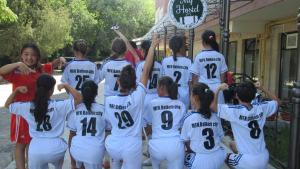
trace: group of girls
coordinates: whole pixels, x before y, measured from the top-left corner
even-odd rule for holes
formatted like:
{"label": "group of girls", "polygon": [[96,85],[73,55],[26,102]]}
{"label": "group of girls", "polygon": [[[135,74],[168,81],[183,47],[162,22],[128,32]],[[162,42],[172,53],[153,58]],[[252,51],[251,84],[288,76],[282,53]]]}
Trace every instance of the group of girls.
{"label": "group of girls", "polygon": [[[142,169],[142,131],[145,127],[146,133],[150,139],[148,144],[153,169],[159,169],[162,161],[167,161],[167,169],[181,169],[185,167],[195,169],[220,169],[224,164],[224,160],[231,168],[244,168],[259,169],[266,168],[268,161],[268,153],[264,141],[263,128],[266,118],[276,112],[279,100],[259,85],[248,83],[243,83],[237,87],[236,94],[239,104],[235,106],[225,105],[221,91],[228,88],[224,81],[227,68],[223,54],[218,53],[218,46],[215,33],[211,31],[205,31],[202,35],[203,50],[195,58],[193,63],[185,55],[185,47],[184,38],[180,36],[175,36],[170,39],[169,46],[173,53],[173,57],[166,57],[161,64],[155,60],[155,54],[154,50],[159,41],[158,37],[154,35],[152,42],[144,41],[141,46],[146,60],[139,63],[135,70],[131,64],[123,59],[126,49],[132,51],[135,61],[140,59],[124,35],[119,30],[114,31],[121,37],[115,39],[112,44],[112,56],[106,60],[99,71],[95,65],[86,59],[87,45],[83,39],[75,42],[73,48],[76,59],[66,66],[62,80],[63,84],[57,86],[60,90],[65,88],[70,95],[69,99],[62,101],[55,101],[50,98],[53,93],[55,81],[52,76],[40,73],[36,78],[36,84],[30,84],[37,89],[32,89],[28,86],[20,84],[16,87],[6,103],[12,113],[22,116],[29,125],[29,132],[32,139],[29,148],[29,169],[43,169],[48,167],[48,163],[52,163],[57,169],[62,168],[64,154],[68,147],[66,143],[60,138],[63,132],[65,119],[70,130],[70,153],[75,163],[72,167],[76,168],[97,169],[102,168],[102,161],[106,150],[111,158],[111,169]],[[224,133],[219,118],[225,119],[231,122],[236,143],[237,154],[227,154],[220,144]],[[22,56],[23,62],[11,67],[10,71],[18,72],[15,76],[23,73],[28,74],[37,73],[37,67],[31,67]],[[266,92],[274,101],[250,104],[255,97],[257,88]],[[104,106],[95,102],[98,89],[97,84],[105,78]],[[20,95],[28,94],[33,91],[33,97],[29,100],[15,100]],[[106,138],[104,131],[110,130]],[[187,111],[191,105],[193,111]],[[7,80],[6,74],[1,72]]]}

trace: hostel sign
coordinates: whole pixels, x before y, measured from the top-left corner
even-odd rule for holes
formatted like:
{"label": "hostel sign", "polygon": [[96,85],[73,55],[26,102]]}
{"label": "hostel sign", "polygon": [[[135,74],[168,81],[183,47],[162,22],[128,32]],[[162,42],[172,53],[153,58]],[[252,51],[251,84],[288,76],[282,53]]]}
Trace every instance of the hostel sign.
{"label": "hostel sign", "polygon": [[171,19],[172,23],[177,27],[183,29],[191,29],[196,27],[203,23],[206,17],[207,13],[207,4],[205,0],[171,0],[169,1],[168,10],[168,14]]}

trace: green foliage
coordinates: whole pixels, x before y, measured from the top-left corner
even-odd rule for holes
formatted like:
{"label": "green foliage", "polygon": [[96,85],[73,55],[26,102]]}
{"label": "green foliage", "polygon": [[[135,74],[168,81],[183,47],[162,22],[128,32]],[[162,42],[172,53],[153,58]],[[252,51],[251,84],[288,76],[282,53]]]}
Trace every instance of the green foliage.
{"label": "green foliage", "polygon": [[0,0],[0,23],[8,23],[17,21],[17,17],[18,18],[16,14],[14,14],[12,10],[8,7],[7,6],[7,1],[5,0]]}
{"label": "green foliage", "polygon": [[[115,24],[119,24],[123,33],[130,39],[142,36],[154,25],[154,0],[46,0],[8,0],[6,5],[6,0],[0,0],[0,10],[1,14],[0,19],[0,57],[9,56],[12,60],[16,59],[23,44],[30,41],[36,42],[44,55],[52,58],[61,55],[72,55],[71,45],[74,39],[85,39],[89,43],[90,49],[89,55],[94,60],[98,60],[108,56],[110,52],[110,45],[116,34],[109,28]],[[10,23],[2,23],[2,10],[4,8],[14,12],[17,19]],[[5,14],[5,17],[10,16]]]}

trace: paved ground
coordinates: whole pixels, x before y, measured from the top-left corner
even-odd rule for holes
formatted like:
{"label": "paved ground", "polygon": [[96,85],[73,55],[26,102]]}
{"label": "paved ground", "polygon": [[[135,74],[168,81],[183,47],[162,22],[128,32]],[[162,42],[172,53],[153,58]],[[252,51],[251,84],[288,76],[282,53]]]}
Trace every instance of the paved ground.
{"label": "paved ground", "polygon": [[[10,114],[8,114],[6,110],[0,108],[0,169],[15,169],[15,163],[13,160],[13,156],[14,146],[10,143],[9,138],[10,118]],[[6,99],[9,95],[11,91],[11,85],[7,84],[3,85],[0,85],[1,96],[0,99],[0,107],[3,105]],[[99,90],[98,91],[99,95],[97,98],[97,102],[102,103],[103,103],[103,88],[104,86],[102,82],[99,86]],[[63,168],[66,169],[70,169],[70,164],[69,153],[67,152],[65,156],[65,160]],[[56,89],[54,94],[55,94],[54,98],[66,98],[66,94],[62,92],[58,92]],[[64,136],[65,139],[67,140],[68,131],[66,129]],[[59,82],[61,76],[55,76],[55,79]],[[161,169],[166,169],[165,164],[163,164]],[[143,167],[143,169],[150,169],[153,167]],[[224,165],[223,169],[228,169]],[[145,148],[146,144],[144,144]]]}

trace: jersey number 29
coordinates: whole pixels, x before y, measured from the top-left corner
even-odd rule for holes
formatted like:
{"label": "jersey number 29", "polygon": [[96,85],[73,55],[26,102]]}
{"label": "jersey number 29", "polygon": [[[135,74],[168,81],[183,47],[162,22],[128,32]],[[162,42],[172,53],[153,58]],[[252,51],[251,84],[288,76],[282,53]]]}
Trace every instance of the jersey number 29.
{"label": "jersey number 29", "polygon": [[115,116],[118,120],[118,128],[121,129],[126,129],[124,128],[133,126],[134,122],[129,112],[127,111],[123,111],[119,114],[118,112],[115,112]]}

